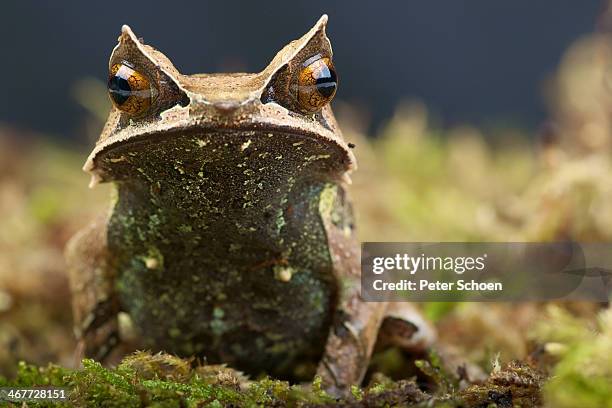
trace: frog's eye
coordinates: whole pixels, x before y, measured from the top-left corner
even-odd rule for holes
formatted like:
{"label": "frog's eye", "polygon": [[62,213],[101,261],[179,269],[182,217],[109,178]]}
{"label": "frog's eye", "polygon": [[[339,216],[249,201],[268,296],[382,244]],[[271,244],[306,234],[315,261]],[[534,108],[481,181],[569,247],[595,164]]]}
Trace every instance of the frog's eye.
{"label": "frog's eye", "polygon": [[108,83],[108,89],[110,97],[113,103],[117,108],[126,113],[135,116],[142,114],[149,109],[157,92],[155,88],[151,86],[150,81],[142,74],[134,69],[125,62],[112,65],[110,72]]}
{"label": "frog's eye", "polygon": [[332,100],[336,92],[338,82],[336,72],[333,64],[330,58],[316,55],[306,60],[302,65],[302,68],[298,75],[297,98],[301,109],[307,112],[316,112]]}

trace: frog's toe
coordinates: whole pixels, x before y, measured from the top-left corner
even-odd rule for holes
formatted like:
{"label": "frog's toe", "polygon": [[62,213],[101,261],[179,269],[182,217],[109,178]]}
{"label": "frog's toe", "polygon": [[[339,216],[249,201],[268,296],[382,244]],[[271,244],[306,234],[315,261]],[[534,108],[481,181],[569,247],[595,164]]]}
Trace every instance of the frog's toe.
{"label": "frog's toe", "polygon": [[378,335],[377,348],[383,348],[395,346],[411,352],[421,352],[431,346],[435,341],[437,336],[434,328],[411,303],[390,303],[388,307]]}

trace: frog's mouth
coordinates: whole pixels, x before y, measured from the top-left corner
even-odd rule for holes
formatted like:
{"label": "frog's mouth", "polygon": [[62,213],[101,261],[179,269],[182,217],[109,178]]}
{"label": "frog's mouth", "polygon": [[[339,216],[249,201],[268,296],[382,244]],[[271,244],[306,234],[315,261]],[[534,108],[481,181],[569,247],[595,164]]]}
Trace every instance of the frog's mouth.
{"label": "frog's mouth", "polygon": [[175,127],[137,134],[119,134],[97,145],[83,168],[92,174],[91,187],[101,182],[114,181],[145,177],[149,178],[190,177],[212,171],[227,173],[227,177],[232,177],[237,173],[254,172],[270,174],[289,173],[306,169],[347,181],[349,172],[355,168],[354,156],[344,141],[332,133],[324,134],[310,130],[280,125],[262,127],[255,125],[231,128],[215,126],[199,126]]}

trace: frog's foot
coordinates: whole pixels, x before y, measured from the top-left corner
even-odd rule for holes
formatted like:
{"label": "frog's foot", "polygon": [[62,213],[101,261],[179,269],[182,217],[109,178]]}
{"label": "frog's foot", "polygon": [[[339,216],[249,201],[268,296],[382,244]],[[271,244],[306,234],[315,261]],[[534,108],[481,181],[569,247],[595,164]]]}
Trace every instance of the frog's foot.
{"label": "frog's foot", "polygon": [[[106,307],[101,305],[97,310],[101,315],[99,320],[94,319],[81,333],[77,327],[75,329],[78,341],[74,356],[76,366],[78,367],[81,363],[83,358],[90,358],[102,363],[107,366],[117,365],[123,357],[141,348],[141,344],[140,339],[135,332],[130,332],[132,328],[126,329],[126,322],[119,317],[124,313],[117,313],[116,308],[112,307]],[[108,315],[103,313],[108,311]]]}
{"label": "frog's foot", "polygon": [[83,358],[91,358],[97,361],[105,363],[109,363],[111,354],[117,347],[120,342],[119,332],[117,318],[110,318],[110,319],[102,324],[95,326],[91,325],[81,332],[76,329],[78,342],[75,352],[75,362],[78,367]]}
{"label": "frog's foot", "polygon": [[344,396],[348,394],[352,385],[359,385],[363,379],[375,344],[379,347],[397,346],[409,352],[421,352],[431,345],[435,339],[435,332],[433,328],[410,303],[389,303],[377,302],[367,303],[358,295],[354,295],[340,311],[327,342],[324,355],[318,369],[317,373],[322,379],[323,386],[327,392],[334,396]]}
{"label": "frog's foot", "polygon": [[386,303],[366,303],[358,294],[354,294],[339,310],[327,341],[324,354],[316,373],[322,378],[322,383],[325,390],[333,396],[344,396],[348,394],[351,386],[360,384],[366,372],[371,354],[377,338],[377,333],[385,313]]}
{"label": "frog's foot", "polygon": [[436,333],[434,327],[426,320],[412,303],[404,302],[398,302],[388,304],[382,324],[378,334],[378,339],[376,345],[377,349],[383,349],[394,346],[411,353],[422,353],[436,341]]}

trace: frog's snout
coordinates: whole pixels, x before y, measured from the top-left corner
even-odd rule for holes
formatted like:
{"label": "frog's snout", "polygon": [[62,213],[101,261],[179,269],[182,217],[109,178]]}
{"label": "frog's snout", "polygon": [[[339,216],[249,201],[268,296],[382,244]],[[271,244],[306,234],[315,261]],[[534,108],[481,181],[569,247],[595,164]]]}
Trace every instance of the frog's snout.
{"label": "frog's snout", "polygon": [[245,100],[223,99],[213,101],[209,101],[197,98],[198,99],[193,99],[189,107],[190,114],[199,116],[203,118],[217,118],[223,120],[229,120],[234,117],[244,114],[253,113],[256,109],[256,104],[253,99]]}
{"label": "frog's snout", "polygon": [[237,101],[233,101],[229,100],[231,101],[218,101],[213,103],[213,106],[216,111],[220,114],[226,116],[224,115],[229,115],[234,113],[241,105]]}

